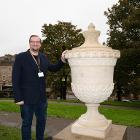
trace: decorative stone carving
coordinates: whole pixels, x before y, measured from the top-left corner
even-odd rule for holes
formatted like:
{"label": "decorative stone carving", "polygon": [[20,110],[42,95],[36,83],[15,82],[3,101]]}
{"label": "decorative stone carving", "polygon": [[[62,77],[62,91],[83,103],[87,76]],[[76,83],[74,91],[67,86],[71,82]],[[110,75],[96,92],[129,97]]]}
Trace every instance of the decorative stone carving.
{"label": "decorative stone carving", "polygon": [[[71,84],[72,88],[72,90],[77,98],[83,102],[91,104],[94,103],[99,103],[104,101],[108,99],[107,98],[111,95],[109,94],[112,93],[114,86],[114,84],[112,83],[110,84],[105,84],[107,85],[103,84]],[[94,93],[95,93],[97,94],[92,94]],[[84,88],[81,88],[82,87]],[[91,96],[92,95],[92,98]]]}
{"label": "decorative stone carving", "polygon": [[100,32],[95,30],[95,26],[91,23],[88,27],[88,31],[83,32],[83,34],[85,38],[85,43],[81,46],[68,51],[65,55],[65,58],[67,58],[71,69],[72,82],[71,84],[72,90],[76,97],[87,105],[87,112],[84,114],[73,124],[71,129],[72,133],[83,135],[91,136],[99,138],[105,138],[111,129],[111,120],[107,120],[104,116],[99,113],[98,110],[99,103],[100,103],[106,100],[110,96],[112,92],[114,87],[113,78],[114,71],[114,67],[116,64],[117,58],[121,57],[120,56],[120,52],[109,47],[101,45],[98,41],[98,38],[100,34]]}

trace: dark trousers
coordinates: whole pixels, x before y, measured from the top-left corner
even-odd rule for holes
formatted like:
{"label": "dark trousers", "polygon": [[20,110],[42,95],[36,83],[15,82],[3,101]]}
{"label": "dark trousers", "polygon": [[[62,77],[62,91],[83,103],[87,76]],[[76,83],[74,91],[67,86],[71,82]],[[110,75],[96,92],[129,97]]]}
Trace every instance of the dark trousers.
{"label": "dark trousers", "polygon": [[21,109],[22,125],[21,131],[22,133],[22,140],[31,140],[31,129],[33,117],[33,116],[35,112],[36,120],[36,140],[44,140],[44,134],[46,121],[47,111],[47,104],[42,102],[41,102],[37,104],[27,104],[21,105],[20,109]]}

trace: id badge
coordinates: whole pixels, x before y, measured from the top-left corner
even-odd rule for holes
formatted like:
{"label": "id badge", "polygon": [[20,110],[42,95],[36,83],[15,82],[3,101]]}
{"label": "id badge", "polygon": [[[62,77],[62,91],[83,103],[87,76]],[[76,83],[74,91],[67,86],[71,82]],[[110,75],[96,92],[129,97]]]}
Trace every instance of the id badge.
{"label": "id badge", "polygon": [[43,72],[39,72],[38,75],[38,77],[44,77],[44,73]]}

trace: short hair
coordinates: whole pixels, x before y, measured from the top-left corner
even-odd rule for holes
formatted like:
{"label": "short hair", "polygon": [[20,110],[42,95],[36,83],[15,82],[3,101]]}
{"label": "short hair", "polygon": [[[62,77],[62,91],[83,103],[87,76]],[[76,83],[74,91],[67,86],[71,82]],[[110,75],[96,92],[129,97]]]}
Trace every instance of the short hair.
{"label": "short hair", "polygon": [[39,36],[37,35],[31,35],[29,39],[29,44],[30,42],[32,37],[38,37],[40,40],[40,44],[41,42],[41,40]]}

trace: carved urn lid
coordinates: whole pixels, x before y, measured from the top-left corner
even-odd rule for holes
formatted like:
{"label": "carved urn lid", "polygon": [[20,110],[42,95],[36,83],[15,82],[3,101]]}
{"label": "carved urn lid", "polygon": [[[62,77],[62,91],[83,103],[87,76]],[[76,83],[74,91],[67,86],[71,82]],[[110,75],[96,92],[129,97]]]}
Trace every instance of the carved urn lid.
{"label": "carved urn lid", "polygon": [[89,58],[94,57],[92,58],[96,57],[97,59],[97,57],[106,58],[104,57],[111,58],[119,58],[120,56],[120,51],[118,50],[114,50],[111,48],[104,45],[101,45],[98,41],[98,39],[100,35],[100,31],[96,31],[95,28],[95,27],[91,22],[88,27],[88,30],[83,32],[84,38],[85,36],[85,40],[84,44],[83,44],[79,47],[74,48],[71,50],[67,51],[67,54],[66,52],[65,56],[67,59],[72,58]]}

